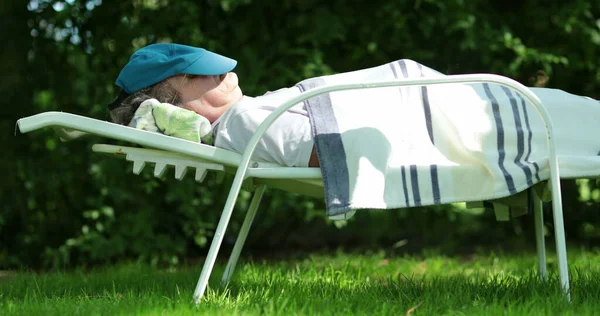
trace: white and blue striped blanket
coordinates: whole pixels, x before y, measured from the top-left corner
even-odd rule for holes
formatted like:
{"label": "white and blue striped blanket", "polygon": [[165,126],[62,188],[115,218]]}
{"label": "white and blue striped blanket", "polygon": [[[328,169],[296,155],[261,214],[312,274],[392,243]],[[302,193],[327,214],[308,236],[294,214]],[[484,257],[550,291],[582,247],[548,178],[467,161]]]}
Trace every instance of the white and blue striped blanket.
{"label": "white and blue striped blanket", "polygon": [[[386,209],[449,203],[488,200],[510,196],[549,178],[547,140],[544,124],[533,107],[527,103],[521,95],[495,84],[450,84],[424,87],[398,87],[332,92],[305,101],[311,122],[324,182],[328,216],[334,216],[358,209]],[[600,177],[600,102],[554,89],[532,88],[533,92],[541,99],[551,116],[554,125],[561,177]],[[296,85],[303,91],[323,85],[366,81],[437,76],[444,75],[412,60],[400,60],[380,66],[358,71],[308,79]]]}

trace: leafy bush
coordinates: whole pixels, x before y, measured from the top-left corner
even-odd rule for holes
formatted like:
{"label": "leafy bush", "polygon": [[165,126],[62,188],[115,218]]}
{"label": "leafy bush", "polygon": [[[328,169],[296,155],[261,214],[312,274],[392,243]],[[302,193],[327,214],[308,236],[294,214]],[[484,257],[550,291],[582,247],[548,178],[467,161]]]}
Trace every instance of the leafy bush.
{"label": "leafy bush", "polygon": [[[34,0],[4,4],[0,11],[5,40],[8,49],[1,50],[3,79],[0,91],[3,96],[1,135],[5,148],[2,160],[0,227],[0,268],[20,266],[45,267],[100,263],[131,257],[153,262],[174,264],[183,259],[204,254],[228,191],[229,177],[222,184],[212,175],[203,183],[154,179],[149,172],[136,177],[124,170],[124,163],[90,153],[90,145],[101,140],[93,138],[62,145],[51,131],[11,137],[16,119],[44,111],[65,111],[107,120],[105,106],[117,93],[113,81],[134,50],[152,42],[168,41],[200,46],[238,59],[237,71],[246,94],[255,95],[289,85],[308,77],[363,68],[402,58],[410,58],[447,73],[491,72],[513,77],[528,85],[545,85],[599,98],[600,68],[600,4],[596,1],[546,1],[542,7],[537,1],[508,2],[449,0],[403,1],[292,0],[272,1],[232,0],[191,1],[131,0],[109,3],[87,0]],[[268,192],[264,204],[269,207],[259,215],[248,242],[249,249],[311,249],[318,247],[380,246],[395,249],[406,243],[415,247],[445,244],[453,250],[468,242],[498,243],[514,235],[529,219],[516,220],[512,225],[498,225],[491,214],[473,215],[454,212],[450,206],[382,212],[363,212],[340,229],[324,219],[323,202],[282,192]],[[566,226],[569,239],[592,243],[598,238],[598,208],[589,202],[598,201],[598,180],[577,184],[565,181]],[[238,230],[244,213],[236,211],[230,232]],[[239,206],[248,204],[249,194],[242,195]]]}

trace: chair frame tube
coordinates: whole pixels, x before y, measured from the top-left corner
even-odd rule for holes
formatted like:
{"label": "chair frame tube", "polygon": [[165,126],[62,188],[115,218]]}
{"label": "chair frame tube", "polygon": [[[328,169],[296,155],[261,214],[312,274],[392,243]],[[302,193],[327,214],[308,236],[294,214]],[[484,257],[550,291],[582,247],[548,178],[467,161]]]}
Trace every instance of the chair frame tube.
{"label": "chair frame tube", "polygon": [[261,200],[264,192],[266,188],[266,185],[260,185],[255,191],[253,197],[241,228],[235,243],[224,273],[222,277],[221,284],[223,286],[228,283],[234,271],[239,257],[247,237]]}
{"label": "chair frame tube", "polygon": [[534,212],[534,220],[536,241],[536,245],[540,278],[543,282],[547,280],[546,250],[545,249],[544,228],[543,203],[534,190],[533,194]]}

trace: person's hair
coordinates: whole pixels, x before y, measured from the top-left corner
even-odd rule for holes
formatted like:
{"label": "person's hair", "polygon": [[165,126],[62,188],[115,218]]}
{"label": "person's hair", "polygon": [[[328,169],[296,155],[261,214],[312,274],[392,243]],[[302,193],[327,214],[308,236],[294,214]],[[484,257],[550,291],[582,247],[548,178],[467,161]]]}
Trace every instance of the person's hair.
{"label": "person's hair", "polygon": [[120,105],[109,112],[111,120],[115,123],[123,125],[128,125],[133,118],[135,112],[144,101],[153,98],[162,103],[169,103],[178,106],[181,104],[181,99],[175,88],[171,86],[167,80],[163,80],[163,81],[149,87],[140,90],[132,94],[123,100]]}

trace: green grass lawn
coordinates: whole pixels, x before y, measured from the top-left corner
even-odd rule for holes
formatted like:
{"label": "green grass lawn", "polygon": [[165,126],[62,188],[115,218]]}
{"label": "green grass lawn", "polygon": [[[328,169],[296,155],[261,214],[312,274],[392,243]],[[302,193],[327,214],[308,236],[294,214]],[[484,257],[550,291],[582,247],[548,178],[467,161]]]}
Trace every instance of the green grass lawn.
{"label": "green grass lawn", "polygon": [[217,287],[224,266],[218,265],[213,273],[212,285],[200,306],[195,308],[190,299],[202,265],[163,269],[135,263],[90,270],[79,270],[61,273],[5,273],[0,276],[0,315],[93,315],[110,314],[177,315],[218,314],[222,315],[273,314],[351,314],[380,315],[431,314],[464,315],[483,314],[487,315],[524,314],[534,315],[571,314],[575,315],[596,314],[600,311],[600,252],[570,250],[569,254],[573,302],[568,304],[561,294],[555,273],[556,261],[552,255],[549,259],[550,279],[548,283],[538,282],[536,257],[534,253],[523,255],[475,255],[467,257],[448,257],[426,251],[422,256],[386,257],[383,253],[314,255],[295,260],[243,261],[230,284],[225,290]]}

